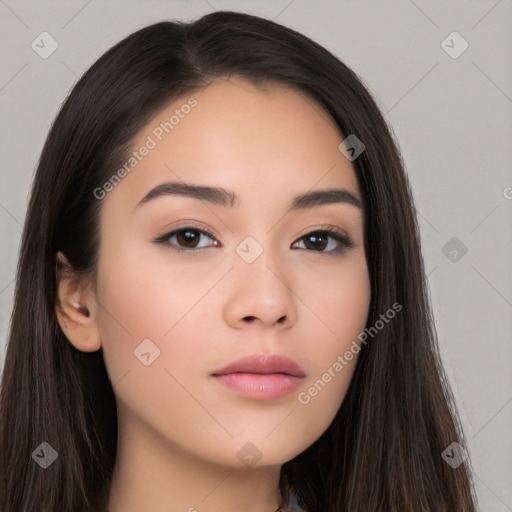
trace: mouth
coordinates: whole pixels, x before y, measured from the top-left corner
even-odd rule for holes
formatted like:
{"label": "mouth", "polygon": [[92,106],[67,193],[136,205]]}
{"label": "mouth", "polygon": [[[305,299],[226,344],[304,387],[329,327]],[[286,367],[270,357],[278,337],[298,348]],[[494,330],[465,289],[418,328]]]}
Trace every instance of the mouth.
{"label": "mouth", "polygon": [[284,356],[273,354],[255,354],[235,361],[212,373],[212,377],[221,384],[241,396],[258,400],[272,400],[282,398],[288,395],[298,388],[306,376],[304,370],[293,360]]}

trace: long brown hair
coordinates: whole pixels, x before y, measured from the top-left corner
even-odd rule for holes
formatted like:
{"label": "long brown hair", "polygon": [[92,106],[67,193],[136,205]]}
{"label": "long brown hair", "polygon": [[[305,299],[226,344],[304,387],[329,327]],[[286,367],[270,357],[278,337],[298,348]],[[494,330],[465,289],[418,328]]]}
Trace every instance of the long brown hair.
{"label": "long brown hair", "polygon": [[[329,428],[311,447],[283,466],[282,473],[294,483],[310,512],[428,511],[473,512],[476,500],[471,481],[469,459],[454,469],[443,460],[442,453],[454,441],[466,447],[454,401],[441,365],[420,247],[420,238],[411,190],[402,160],[391,132],[371,95],[354,72],[330,52],[300,33],[259,17],[226,11],[209,14],[191,23],[165,21],[146,27],[128,36],[105,53],[75,85],[55,119],[42,152],[33,185],[21,245],[12,318],[0,393],[0,510],[7,512],[54,511],[97,511],[105,508],[116,457],[117,423],[115,396],[104,364],[102,350],[89,354],[76,350],[61,331],[56,318],[56,252],[61,250],[78,273],[94,277],[98,248],[98,224],[101,202],[92,194],[121,166],[136,134],[165,104],[220,77],[239,76],[259,85],[275,82],[292,87],[316,102],[331,115],[344,138],[353,133],[365,144],[365,151],[353,162],[365,207],[365,245],[372,295],[367,326],[372,326],[397,301],[404,309],[368,343],[362,344],[352,381],[339,411]],[[45,441],[59,453],[57,459],[44,470],[31,455]]]}

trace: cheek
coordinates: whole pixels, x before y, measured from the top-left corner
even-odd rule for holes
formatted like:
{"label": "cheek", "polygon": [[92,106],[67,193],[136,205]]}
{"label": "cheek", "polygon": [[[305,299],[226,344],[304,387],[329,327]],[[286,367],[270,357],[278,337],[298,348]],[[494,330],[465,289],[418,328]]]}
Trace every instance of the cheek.
{"label": "cheek", "polygon": [[354,371],[360,349],[359,334],[364,331],[367,321],[371,296],[371,289],[366,264],[363,259],[355,259],[349,264],[328,276],[317,276],[316,283],[324,283],[324,293],[308,293],[309,300],[308,305],[314,314],[310,315],[308,332],[315,333],[314,324],[318,335],[312,335],[308,346],[304,345],[303,351],[308,354],[308,360],[311,370],[307,381],[298,394],[297,401],[305,421],[297,423],[297,429],[308,425],[310,437],[315,432],[319,436],[323,433],[334,418],[344,398]]}
{"label": "cheek", "polygon": [[209,280],[196,279],[192,272],[178,272],[161,257],[153,259],[134,245],[127,251],[118,251],[127,255],[113,259],[105,246],[98,272],[98,296],[102,304],[98,322],[101,334],[106,367],[115,392],[120,414],[130,410],[161,432],[192,449],[202,436],[202,432],[191,428],[190,419],[200,417],[198,424],[204,425],[209,419],[190,395],[201,396],[200,386],[203,382],[205,369],[201,365],[201,346],[211,338],[210,327],[213,321],[213,309],[210,296],[200,301],[218,277],[211,275]]}
{"label": "cheek", "polygon": [[[130,373],[130,380],[142,389],[148,384],[146,399],[154,393],[150,388],[164,390],[179,388],[169,377],[167,370],[183,382],[190,380],[190,371],[186,372],[184,361],[197,361],[196,370],[201,369],[201,353],[208,363],[205,346],[213,348],[211,326],[218,323],[219,311],[215,320],[215,293],[212,289],[223,273],[223,268],[201,268],[196,264],[179,265],[173,264],[177,259],[164,251],[148,250],[147,244],[132,243],[129,247],[120,239],[112,243],[105,243],[100,254],[98,274],[98,296],[101,303],[98,322],[101,335],[105,361],[111,381],[115,383]],[[163,382],[159,381],[157,375],[163,375]]]}
{"label": "cheek", "polygon": [[[360,254],[356,254],[331,270],[323,271],[311,276],[309,281],[303,284],[304,289],[303,294],[307,299],[307,305],[311,312],[308,322],[317,324],[316,362],[325,365],[330,359],[332,363],[340,352],[344,352],[365,328],[368,316],[371,296],[371,287],[365,259]],[[312,290],[310,282],[316,282],[316,290]],[[311,326],[310,332],[314,332]]]}
{"label": "cheek", "polygon": [[164,341],[171,336],[167,334],[186,312],[186,307],[191,301],[192,290],[173,280],[173,276],[165,275],[165,269],[147,258],[147,254],[138,244],[133,244],[128,247],[118,242],[116,250],[113,249],[114,244],[104,244],[100,253],[98,275],[97,292],[100,305],[98,321],[107,366],[113,382],[128,371],[142,366],[138,352],[145,354],[150,351],[150,360],[157,360],[163,355]]}

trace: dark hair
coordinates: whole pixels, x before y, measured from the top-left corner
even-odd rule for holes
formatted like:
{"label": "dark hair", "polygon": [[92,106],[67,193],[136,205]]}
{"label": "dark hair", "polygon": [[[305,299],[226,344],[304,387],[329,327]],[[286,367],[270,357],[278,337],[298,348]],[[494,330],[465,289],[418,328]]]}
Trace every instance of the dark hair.
{"label": "dark hair", "polygon": [[[331,53],[300,33],[259,17],[227,11],[211,13],[191,23],[166,21],[148,26],[128,36],[101,56],[76,84],[59,111],[44,146],[34,180],[22,238],[13,310],[0,394],[0,510],[5,511],[99,511],[105,507],[116,458],[117,420],[115,397],[100,350],[91,354],[79,351],[63,335],[56,318],[56,252],[62,251],[78,274],[94,278],[98,251],[98,226],[101,203],[93,194],[125,160],[135,135],[164,105],[219,78],[238,76],[258,85],[277,83],[291,87],[317,102],[334,120],[344,138],[353,133],[365,144],[365,150],[353,163],[364,202],[365,246],[372,295],[367,323],[371,327],[397,301],[404,309],[361,350],[347,394],[332,424],[312,446],[283,466],[281,481],[286,474],[301,495],[309,512],[429,511],[474,512],[476,502],[468,459],[455,470],[442,459],[442,452],[453,442],[466,446],[454,401],[440,362],[411,189],[394,138],[376,104],[358,76]],[[61,455],[45,470],[32,460],[32,452],[45,440]]]}

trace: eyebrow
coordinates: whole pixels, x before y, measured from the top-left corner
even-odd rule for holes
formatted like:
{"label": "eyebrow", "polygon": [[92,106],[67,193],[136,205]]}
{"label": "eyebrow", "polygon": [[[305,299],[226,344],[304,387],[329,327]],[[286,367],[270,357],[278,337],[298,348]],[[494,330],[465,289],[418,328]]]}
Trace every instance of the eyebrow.
{"label": "eyebrow", "polygon": [[[140,206],[158,197],[175,195],[193,198],[206,201],[221,206],[230,208],[239,207],[240,199],[235,192],[221,187],[217,187],[198,185],[182,182],[167,182],[159,185],[150,190],[139,202],[135,208],[136,209]],[[294,197],[288,207],[287,211],[301,210],[328,204],[341,203],[352,205],[360,209],[363,209],[362,201],[359,197],[346,189],[334,188],[311,191]]]}

